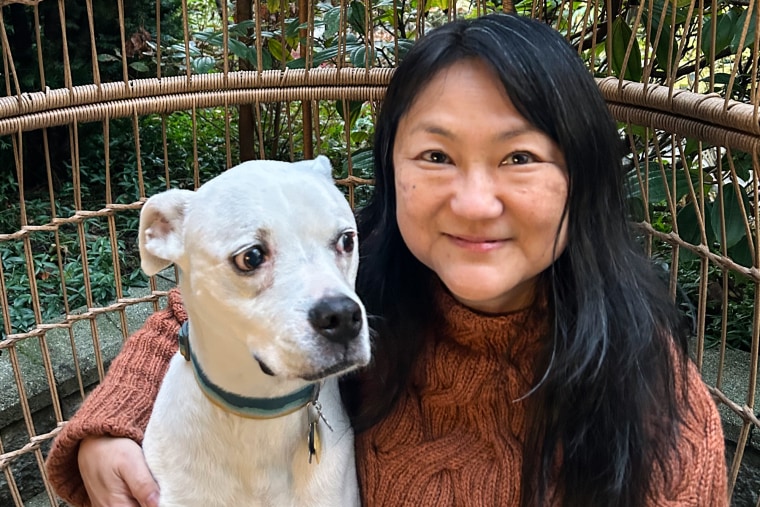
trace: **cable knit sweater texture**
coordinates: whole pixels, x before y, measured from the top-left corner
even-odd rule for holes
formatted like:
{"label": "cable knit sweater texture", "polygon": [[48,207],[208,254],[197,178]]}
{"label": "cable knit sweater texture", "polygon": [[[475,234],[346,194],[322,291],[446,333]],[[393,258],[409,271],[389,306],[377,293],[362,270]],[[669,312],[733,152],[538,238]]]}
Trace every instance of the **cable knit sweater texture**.
{"label": "cable knit sweater texture", "polygon": [[[524,401],[518,401],[530,388],[540,338],[546,334],[547,323],[530,309],[501,316],[484,316],[469,310],[445,295],[440,298],[445,319],[438,335],[428,340],[407,390],[388,416],[376,426],[356,437],[357,466],[364,506],[519,506],[523,447],[528,431]],[[94,391],[56,439],[47,460],[47,475],[59,495],[74,505],[90,506],[77,465],[77,449],[83,437],[99,435],[124,436],[141,442],[160,382],[177,347],[175,334],[186,317],[178,291],[170,291],[167,309],[156,313],[128,341],[109,369],[108,380]],[[652,506],[727,506],[727,486],[723,434],[717,410],[696,369],[690,365],[688,383],[690,406],[676,451],[668,464],[673,479],[666,484],[659,473],[654,475]]]}

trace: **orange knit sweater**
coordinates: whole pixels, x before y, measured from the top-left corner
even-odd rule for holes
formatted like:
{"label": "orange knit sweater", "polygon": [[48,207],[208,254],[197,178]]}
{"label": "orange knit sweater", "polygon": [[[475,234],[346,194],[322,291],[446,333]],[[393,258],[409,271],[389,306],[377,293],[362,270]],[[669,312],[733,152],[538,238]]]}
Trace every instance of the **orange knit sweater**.
{"label": "orange knit sweater", "polygon": [[[493,318],[476,314],[445,295],[440,299],[446,317],[440,333],[426,344],[408,388],[390,414],[381,423],[356,437],[357,467],[364,506],[518,506],[523,446],[527,434],[525,402],[519,400],[530,388],[540,336],[545,336],[546,323],[531,309]],[[176,331],[186,317],[178,291],[170,292],[168,308],[151,316],[145,326],[128,340],[123,351],[111,365],[106,382],[96,389],[58,436],[46,461],[48,477],[59,495],[75,505],[90,505],[78,470],[76,456],[79,443],[86,436],[103,435],[124,436],[141,441],[160,381],[176,348]],[[658,473],[654,478],[652,505],[675,507],[697,506],[716,507],[727,505],[726,474],[722,429],[717,410],[693,365],[689,369],[690,407],[677,449],[669,465],[673,480],[667,486]]]}

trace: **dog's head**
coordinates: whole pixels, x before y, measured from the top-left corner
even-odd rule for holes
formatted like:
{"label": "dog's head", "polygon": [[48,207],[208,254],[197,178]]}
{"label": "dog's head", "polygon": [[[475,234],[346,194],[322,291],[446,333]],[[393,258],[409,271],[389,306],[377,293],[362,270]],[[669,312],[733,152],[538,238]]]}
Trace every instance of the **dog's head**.
{"label": "dog's head", "polygon": [[334,185],[329,160],[321,156],[314,160],[291,163],[268,161],[246,162],[205,183],[197,192],[174,189],[153,196],[145,203],[140,216],[139,244],[143,271],[152,276],[174,262],[180,269],[180,286],[193,329],[203,330],[202,336],[222,334],[245,343],[250,353],[267,373],[277,376],[315,380],[365,364],[369,361],[368,329],[365,309],[353,290],[358,264],[356,222],[346,199]]}

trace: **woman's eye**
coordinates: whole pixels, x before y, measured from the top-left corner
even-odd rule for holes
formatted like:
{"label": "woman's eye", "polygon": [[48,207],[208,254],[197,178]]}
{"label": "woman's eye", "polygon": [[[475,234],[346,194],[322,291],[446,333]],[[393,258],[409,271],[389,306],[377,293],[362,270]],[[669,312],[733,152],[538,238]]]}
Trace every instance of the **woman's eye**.
{"label": "woman's eye", "polygon": [[251,272],[257,269],[266,259],[266,252],[262,246],[256,245],[234,256],[232,260],[236,267],[242,271],[247,272]]}
{"label": "woman's eye", "polygon": [[437,164],[443,164],[451,162],[449,158],[445,153],[438,151],[431,151],[423,153],[422,158],[423,160]]}
{"label": "woman's eye", "polygon": [[531,154],[526,152],[518,152],[508,155],[502,163],[502,165],[522,165],[532,163],[536,161],[535,157]]}
{"label": "woman's eye", "polygon": [[337,243],[337,248],[338,252],[343,253],[350,253],[354,251],[355,245],[355,239],[356,233],[352,231],[347,231],[340,236]]}

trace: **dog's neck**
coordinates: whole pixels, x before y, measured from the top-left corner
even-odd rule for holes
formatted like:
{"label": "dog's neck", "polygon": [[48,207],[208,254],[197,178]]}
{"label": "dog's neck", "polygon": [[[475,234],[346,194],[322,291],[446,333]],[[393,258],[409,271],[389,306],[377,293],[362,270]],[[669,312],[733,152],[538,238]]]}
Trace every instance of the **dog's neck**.
{"label": "dog's neck", "polygon": [[[190,341],[189,325],[187,321],[182,324],[178,336],[180,352],[193,369],[195,377],[199,387],[210,401],[222,409],[242,417],[253,418],[272,418],[284,416],[316,402],[319,395],[320,383],[308,383],[290,391],[280,394],[261,396],[252,396],[244,394],[216,382],[209,374],[199,360]],[[228,372],[231,365],[227,362],[226,367]]]}

